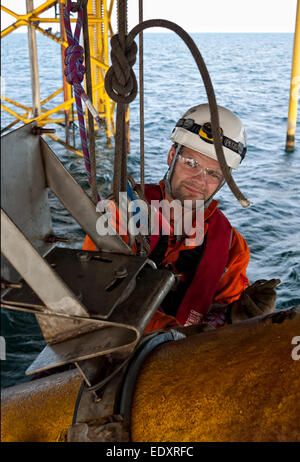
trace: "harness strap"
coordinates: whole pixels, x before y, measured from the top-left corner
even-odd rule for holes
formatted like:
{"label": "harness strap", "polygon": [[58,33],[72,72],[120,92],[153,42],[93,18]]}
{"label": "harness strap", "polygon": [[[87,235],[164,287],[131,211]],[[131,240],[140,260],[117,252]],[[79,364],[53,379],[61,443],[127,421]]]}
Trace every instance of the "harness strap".
{"label": "harness strap", "polygon": [[228,220],[220,210],[216,209],[214,213],[208,220],[208,225],[206,245],[205,251],[200,261],[193,279],[177,312],[176,318],[182,325],[199,324],[207,313],[212,302],[220,280],[224,272],[228,260],[229,254],[231,233],[232,227]]}

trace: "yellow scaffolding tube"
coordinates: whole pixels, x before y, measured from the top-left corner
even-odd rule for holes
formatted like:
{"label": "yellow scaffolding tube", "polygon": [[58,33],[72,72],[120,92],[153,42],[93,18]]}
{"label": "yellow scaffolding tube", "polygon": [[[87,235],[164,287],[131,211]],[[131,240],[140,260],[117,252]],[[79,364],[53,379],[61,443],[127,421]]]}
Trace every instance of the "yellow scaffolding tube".
{"label": "yellow scaffolding tube", "polygon": [[111,101],[105,90],[104,85],[98,85],[104,82],[105,74],[109,66],[108,39],[107,39],[110,35],[108,31],[111,27],[110,22],[112,7],[115,0],[111,0],[109,9],[107,9],[107,0],[92,0],[88,2],[88,14],[89,30],[90,50],[91,56],[97,59],[97,61],[103,63],[100,67],[95,60],[91,60],[93,95],[94,104],[101,117],[105,122],[106,128],[106,134],[108,142],[108,146],[111,147],[111,138],[114,132],[113,117],[113,112],[115,103]]}
{"label": "yellow scaffolding tube", "polygon": [[[94,105],[98,111],[104,123],[108,146],[111,147],[111,138],[115,131],[113,119],[113,114],[115,103],[111,101],[105,90],[104,83],[105,74],[109,67],[108,41],[113,33],[111,25],[111,17],[114,0],[110,0],[109,5],[107,0],[88,0],[88,20],[91,49],[90,54],[92,69],[93,99]],[[67,128],[77,117],[72,116],[72,106],[75,100],[71,93],[71,87],[65,80],[63,74],[62,79],[63,86],[40,102],[41,112],[37,117],[32,116],[34,108],[25,106],[7,97],[2,96],[1,108],[16,119],[0,132],[6,131],[19,122],[29,123],[35,119],[40,127],[50,123],[64,124]],[[1,39],[22,26],[27,26],[51,39],[61,45],[63,57],[64,50],[68,45],[61,16],[67,0],[48,0],[38,7],[33,9],[25,14],[21,15],[2,5],[1,10],[15,18],[14,23],[1,31]],[[63,93],[63,103],[57,105],[51,109],[46,110],[42,107],[61,92]],[[46,18],[39,16],[57,4],[61,7],[59,17]],[[61,25],[61,31],[60,36],[39,26],[43,23],[47,24],[52,23]],[[66,127],[66,143],[53,136],[59,142],[78,154],[82,154],[75,148],[71,148],[69,142],[69,131]],[[15,109],[8,106],[2,102],[10,103],[17,108],[22,109],[26,112],[19,114]],[[55,114],[62,117],[49,117]],[[76,22],[76,18],[72,18],[71,22]]]}
{"label": "yellow scaffolding tube", "polygon": [[298,98],[299,89],[300,81],[300,0],[298,0],[297,5],[296,23],[295,28],[294,42],[293,57],[291,77],[290,92],[289,108],[287,128],[286,151],[290,152],[294,151],[295,137],[297,116]]}

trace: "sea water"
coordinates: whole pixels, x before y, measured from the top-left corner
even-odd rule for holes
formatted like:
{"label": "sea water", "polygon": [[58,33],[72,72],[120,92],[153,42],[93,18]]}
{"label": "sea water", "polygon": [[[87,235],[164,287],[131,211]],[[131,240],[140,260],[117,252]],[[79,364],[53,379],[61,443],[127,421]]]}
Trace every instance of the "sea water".
{"label": "sea water", "polygon": [[[212,33],[208,34],[191,34],[205,61],[215,90],[217,103],[232,110],[242,119],[247,132],[248,152],[234,178],[242,192],[253,204],[244,210],[226,186],[216,195],[222,209],[232,224],[245,238],[250,248],[251,258],[248,269],[249,280],[280,278],[282,282],[277,291],[277,310],[300,304],[300,127],[298,122],[294,153],[285,153],[285,147],[293,41],[293,34],[223,34]],[[174,33],[145,33],[144,38],[145,109],[145,182],[159,182],[166,170],[166,162],[172,129],[179,118],[190,106],[207,102],[204,86],[196,65],[186,46]],[[2,310],[1,336],[5,338],[6,360],[2,362],[2,388],[27,380],[23,373],[45,344],[34,316],[27,313]],[[14,33],[2,40],[2,83],[4,95],[27,106],[31,106],[31,87],[27,35]],[[41,101],[62,86],[60,45],[38,34],[38,53],[41,97]],[[55,197],[49,194],[55,234],[69,238],[68,246],[81,248],[84,237],[84,233]],[[108,194],[113,171],[114,150],[107,148],[104,133],[100,132],[96,145],[98,190],[102,198]],[[128,172],[139,182],[139,102],[137,97],[130,105],[131,150],[128,159]],[[86,191],[90,190],[82,158],[46,138],[48,142],[69,171]],[[1,110],[2,128],[12,121],[13,117]],[[62,102],[62,93],[43,107],[49,109]],[[64,140],[64,128],[53,124],[57,135]],[[75,137],[77,149],[81,149],[78,130]],[[138,78],[138,63],[134,69]]]}

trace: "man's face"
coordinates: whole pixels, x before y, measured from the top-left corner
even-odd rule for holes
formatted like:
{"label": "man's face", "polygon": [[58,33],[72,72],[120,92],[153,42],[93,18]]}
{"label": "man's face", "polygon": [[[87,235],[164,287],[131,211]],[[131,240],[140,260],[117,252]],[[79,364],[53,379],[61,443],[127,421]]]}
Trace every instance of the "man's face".
{"label": "man's face", "polygon": [[[178,199],[182,202],[185,200],[192,200],[194,205],[196,200],[200,200],[207,201],[217,189],[220,183],[221,182],[211,181],[211,177],[198,169],[195,169],[195,172],[181,161],[177,160],[173,172],[171,179],[171,185],[172,195],[174,199]],[[222,172],[218,161],[202,154],[192,149],[182,146],[181,155],[184,158],[195,159],[201,167],[214,170],[222,179]],[[169,165],[171,160],[169,155],[168,161]]]}

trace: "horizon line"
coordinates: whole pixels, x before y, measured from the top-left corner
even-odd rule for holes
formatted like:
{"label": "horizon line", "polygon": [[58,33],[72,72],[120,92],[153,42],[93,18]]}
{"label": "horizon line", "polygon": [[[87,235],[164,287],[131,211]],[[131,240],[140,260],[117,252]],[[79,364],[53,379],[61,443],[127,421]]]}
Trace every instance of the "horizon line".
{"label": "horizon line", "polygon": [[[262,33],[267,34],[294,34],[294,31],[187,31],[189,30],[185,31],[189,34],[211,34],[209,33],[217,34],[215,33],[224,34],[258,34]],[[173,31],[165,30],[157,31],[151,30],[153,31],[144,31],[144,35],[149,34],[156,34],[160,33],[167,34],[173,34]],[[28,32],[17,30],[13,33],[16,34],[23,34]],[[2,32],[7,28],[5,28],[1,30],[1,34]],[[24,25],[20,27],[29,27]]]}

